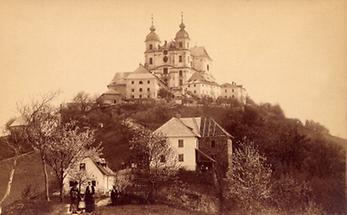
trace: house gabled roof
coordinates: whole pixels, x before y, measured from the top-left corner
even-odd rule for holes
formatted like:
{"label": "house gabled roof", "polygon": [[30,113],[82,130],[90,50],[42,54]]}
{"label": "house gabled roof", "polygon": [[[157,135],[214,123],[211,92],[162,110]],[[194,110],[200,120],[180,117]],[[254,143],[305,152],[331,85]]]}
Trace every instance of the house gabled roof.
{"label": "house gabled roof", "polygon": [[196,130],[196,129],[190,127],[180,119],[175,117],[174,117],[165,123],[160,127],[153,132],[158,133],[163,133],[165,136],[170,137],[200,137],[199,133]]}
{"label": "house gabled roof", "polygon": [[164,134],[169,137],[177,137],[190,136],[201,137],[222,136],[226,136],[232,138],[233,136],[220,126],[214,119],[207,117],[199,117],[179,118],[173,117],[168,121],[156,130],[155,132],[160,132]]}
{"label": "house gabled roof", "polygon": [[104,167],[100,162],[95,159],[90,158],[93,162],[103,175],[111,176],[116,174],[106,165]]}

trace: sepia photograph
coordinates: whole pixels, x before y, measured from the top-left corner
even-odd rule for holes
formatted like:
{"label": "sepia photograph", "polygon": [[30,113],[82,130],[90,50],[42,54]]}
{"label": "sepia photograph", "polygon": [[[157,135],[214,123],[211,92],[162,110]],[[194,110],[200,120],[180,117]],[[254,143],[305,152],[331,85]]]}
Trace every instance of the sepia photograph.
{"label": "sepia photograph", "polygon": [[347,0],[341,0],[83,0],[0,0],[0,215],[66,215],[70,214],[101,215],[347,215],[346,151],[347,147]]}

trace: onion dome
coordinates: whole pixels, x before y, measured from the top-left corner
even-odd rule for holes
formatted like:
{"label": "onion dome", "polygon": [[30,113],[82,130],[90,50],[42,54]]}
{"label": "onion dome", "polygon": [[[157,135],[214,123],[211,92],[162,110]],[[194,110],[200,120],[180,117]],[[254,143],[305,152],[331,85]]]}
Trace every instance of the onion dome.
{"label": "onion dome", "polygon": [[190,39],[189,36],[189,35],[185,30],[185,24],[183,22],[183,13],[181,16],[181,24],[179,25],[180,29],[176,34],[175,40],[176,39]]}
{"label": "onion dome", "polygon": [[156,41],[160,42],[159,36],[155,33],[156,28],[155,27],[153,23],[153,16],[152,18],[152,24],[150,28],[150,32],[146,37],[146,38],[145,42],[150,41]]}

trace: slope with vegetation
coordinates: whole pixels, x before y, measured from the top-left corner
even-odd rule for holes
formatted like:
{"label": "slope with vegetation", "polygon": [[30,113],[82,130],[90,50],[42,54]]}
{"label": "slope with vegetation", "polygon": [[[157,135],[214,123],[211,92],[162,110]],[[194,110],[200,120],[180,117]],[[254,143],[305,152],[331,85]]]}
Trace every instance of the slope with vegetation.
{"label": "slope with vegetation", "polygon": [[267,103],[257,104],[249,99],[244,107],[236,102],[228,106],[203,104],[199,106],[187,106],[164,102],[154,102],[127,104],[119,104],[114,106],[102,107],[91,103],[89,108],[80,108],[81,103],[77,103],[63,110],[63,116],[67,119],[74,119],[83,125],[94,126],[97,130],[97,139],[103,143],[104,155],[114,170],[126,162],[129,155],[129,147],[128,143],[132,135],[131,131],[123,122],[130,119],[148,128],[153,129],[157,128],[172,117],[183,117],[206,116],[212,117],[230,133],[234,136],[234,148],[240,148],[240,144],[251,141],[257,148],[262,156],[266,157],[272,172],[271,178],[273,194],[272,206],[289,210],[294,202],[300,206],[307,203],[308,199],[314,201],[325,213],[343,213],[345,209],[345,153],[346,141],[330,135],[328,130],[318,123],[311,121],[302,122],[297,119],[286,118],[280,106]]}

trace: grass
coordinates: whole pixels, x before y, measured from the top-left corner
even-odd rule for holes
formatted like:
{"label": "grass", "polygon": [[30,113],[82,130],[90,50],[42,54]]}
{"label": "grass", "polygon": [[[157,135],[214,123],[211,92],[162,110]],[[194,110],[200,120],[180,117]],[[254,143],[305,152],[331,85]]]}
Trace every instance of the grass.
{"label": "grass", "polygon": [[179,209],[174,208],[164,205],[123,205],[121,206],[110,206],[97,208],[97,209],[94,214],[97,215],[111,215],[115,214],[120,215],[135,215],[139,214],[144,215],[163,215],[161,214],[170,215],[201,215],[204,213],[200,213]]}
{"label": "grass", "polygon": [[[41,161],[39,155],[35,153],[29,153],[19,157],[16,170],[14,177],[10,195],[8,197],[4,202],[4,206],[14,202],[22,198],[22,192],[30,186],[30,190],[35,193],[40,194],[44,191],[44,177],[43,177]],[[0,196],[2,196],[6,189],[10,171],[13,163],[13,159],[7,159],[0,162]],[[49,179],[53,180],[54,176],[52,171],[49,171]]]}

